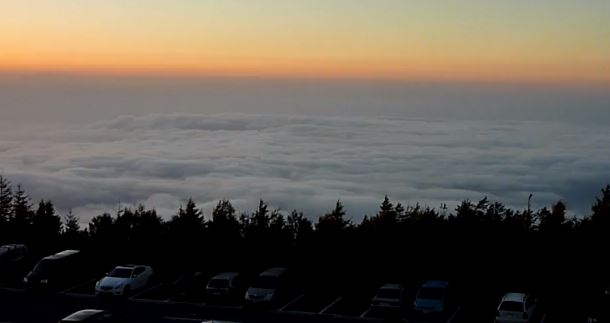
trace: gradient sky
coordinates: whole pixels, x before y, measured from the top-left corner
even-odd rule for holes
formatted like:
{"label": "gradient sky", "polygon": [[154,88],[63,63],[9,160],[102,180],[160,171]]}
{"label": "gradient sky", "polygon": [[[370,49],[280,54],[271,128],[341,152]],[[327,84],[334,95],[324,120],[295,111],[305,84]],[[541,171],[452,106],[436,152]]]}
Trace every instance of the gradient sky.
{"label": "gradient sky", "polygon": [[610,84],[610,0],[522,0],[420,1],[392,0],[317,0],[295,1],[265,0],[102,0],[3,0],[0,10],[0,71],[50,71],[121,73],[159,73],[318,77],[488,81],[528,81]]}

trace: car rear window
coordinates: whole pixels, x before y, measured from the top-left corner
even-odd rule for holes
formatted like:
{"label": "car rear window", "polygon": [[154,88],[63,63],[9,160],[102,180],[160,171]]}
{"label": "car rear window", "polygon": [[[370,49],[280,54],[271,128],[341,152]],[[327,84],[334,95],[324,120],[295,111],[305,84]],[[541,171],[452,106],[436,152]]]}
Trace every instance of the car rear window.
{"label": "car rear window", "polygon": [[209,286],[213,288],[228,288],[229,286],[229,281],[225,279],[214,279],[210,281]]}
{"label": "car rear window", "polygon": [[124,268],[114,268],[108,275],[109,277],[122,278],[127,278],[131,277],[132,271],[132,269]]}
{"label": "car rear window", "polygon": [[55,271],[56,266],[56,262],[52,260],[46,259],[41,259],[36,265],[33,269],[32,271],[35,273],[40,274],[44,273],[49,274]]}
{"label": "car rear window", "polygon": [[399,299],[401,296],[400,290],[396,289],[383,288],[379,290],[376,296],[380,298],[393,299]]}
{"label": "car rear window", "polygon": [[278,277],[272,276],[259,276],[254,282],[251,286],[255,288],[266,289],[275,289],[278,285],[279,281]]}
{"label": "car rear window", "polygon": [[500,306],[500,310],[506,311],[517,312],[523,312],[524,310],[524,308],[523,303],[519,302],[511,301],[504,301]]}
{"label": "car rear window", "polygon": [[420,289],[417,297],[421,299],[441,300],[444,296],[445,290],[444,288],[434,288],[426,287]]}

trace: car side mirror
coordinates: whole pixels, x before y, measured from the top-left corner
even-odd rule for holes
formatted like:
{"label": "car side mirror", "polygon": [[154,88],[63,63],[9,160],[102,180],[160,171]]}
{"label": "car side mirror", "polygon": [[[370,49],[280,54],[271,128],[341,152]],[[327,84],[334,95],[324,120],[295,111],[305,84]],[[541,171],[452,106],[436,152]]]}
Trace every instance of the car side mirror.
{"label": "car side mirror", "polygon": [[133,273],[131,277],[134,278],[138,276],[138,274],[134,273],[134,275]]}

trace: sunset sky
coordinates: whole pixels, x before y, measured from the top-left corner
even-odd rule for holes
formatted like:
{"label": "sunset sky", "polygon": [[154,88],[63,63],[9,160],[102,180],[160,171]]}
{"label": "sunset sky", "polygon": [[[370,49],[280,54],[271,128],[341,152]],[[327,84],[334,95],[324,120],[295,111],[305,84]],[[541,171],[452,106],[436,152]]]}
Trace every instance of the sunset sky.
{"label": "sunset sky", "polygon": [[610,84],[610,0],[545,0],[523,1],[477,0],[468,1],[338,0],[283,1],[277,0],[103,0],[3,0],[0,12],[0,71],[17,72],[61,71],[82,73],[231,75],[244,76],[347,78],[466,81],[556,82]]}

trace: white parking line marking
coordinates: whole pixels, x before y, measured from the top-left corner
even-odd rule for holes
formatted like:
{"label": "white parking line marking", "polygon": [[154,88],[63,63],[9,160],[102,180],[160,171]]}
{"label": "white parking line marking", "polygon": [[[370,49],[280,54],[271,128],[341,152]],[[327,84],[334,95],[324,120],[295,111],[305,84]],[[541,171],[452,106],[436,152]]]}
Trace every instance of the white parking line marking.
{"label": "white parking line marking", "polygon": [[[93,282],[97,281],[96,277],[85,282],[75,286],[72,286],[66,289],[59,292],[59,294],[65,294],[70,292],[70,291],[78,289],[83,287]],[[80,293],[73,293],[76,294],[82,294]],[[89,295],[88,292],[87,295]]]}
{"label": "white parking line marking", "polygon": [[166,316],[162,318],[165,320],[177,321],[196,322],[202,322],[206,320],[202,319],[188,318],[180,317],[176,317]]}
{"label": "white parking line marking", "polygon": [[447,322],[448,323],[452,323],[455,318],[460,310],[461,310],[461,308],[459,305],[454,312],[450,317]]}
{"label": "white parking line marking", "polygon": [[11,292],[26,292],[26,289],[22,288],[5,287],[0,287],[0,290]]}
{"label": "white parking line marking", "polygon": [[136,294],[135,294],[128,298],[130,299],[134,299],[146,293],[162,286],[162,283],[158,283],[160,284],[155,285]]}
{"label": "white parking line marking", "polygon": [[360,318],[366,318],[366,317],[369,313],[371,310],[369,307],[367,310],[360,315]]}
{"label": "white parking line marking", "polygon": [[295,303],[304,297],[304,294],[301,294],[290,302],[279,309],[279,311],[283,311],[287,308]]}
{"label": "white parking line marking", "polygon": [[328,310],[334,306],[336,304],[343,299],[343,296],[341,296],[339,297],[327,306],[320,311],[319,314],[323,314]]}

